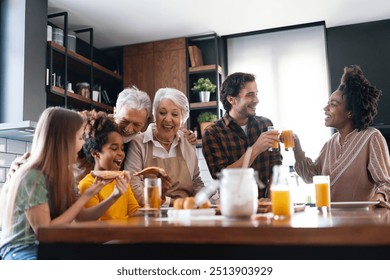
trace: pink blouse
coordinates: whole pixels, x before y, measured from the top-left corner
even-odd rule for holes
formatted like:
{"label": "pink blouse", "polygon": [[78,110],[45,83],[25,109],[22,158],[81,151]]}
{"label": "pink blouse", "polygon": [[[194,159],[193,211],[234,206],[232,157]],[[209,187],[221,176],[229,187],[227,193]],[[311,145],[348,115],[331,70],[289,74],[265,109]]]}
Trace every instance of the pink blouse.
{"label": "pink blouse", "polygon": [[359,132],[355,130],[348,134],[345,139],[343,145],[340,145],[340,133],[335,133],[322,149],[318,158],[313,162],[309,157],[295,163],[295,170],[303,179],[307,183],[312,183],[312,177],[315,175],[330,175],[331,197],[332,201],[369,201],[377,192],[385,195],[386,201],[390,201],[390,165],[389,150],[383,135],[376,129],[371,127]]}

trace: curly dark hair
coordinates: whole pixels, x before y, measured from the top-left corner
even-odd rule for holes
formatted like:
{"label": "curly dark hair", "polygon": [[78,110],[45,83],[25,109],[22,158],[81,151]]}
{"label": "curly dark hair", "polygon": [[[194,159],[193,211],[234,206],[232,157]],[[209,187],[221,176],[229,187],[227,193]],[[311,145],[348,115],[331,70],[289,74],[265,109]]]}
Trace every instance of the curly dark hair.
{"label": "curly dark hair", "polygon": [[378,89],[369,82],[364,75],[359,65],[352,65],[352,66],[344,68],[344,72],[341,79],[341,83],[338,88],[342,93],[343,98],[346,100],[346,108],[348,111],[352,111],[352,119],[354,127],[360,131],[370,126],[373,122],[374,118],[377,114],[377,108],[379,99],[382,94],[382,91]]}
{"label": "curly dark hair", "polygon": [[101,152],[102,148],[107,142],[108,137],[109,133],[114,132],[118,132],[120,135],[121,133],[120,129],[112,117],[108,115],[104,112],[95,112],[89,115],[87,120],[84,132],[84,138],[85,142],[83,146],[83,154],[87,157],[88,161],[94,163],[94,159],[90,151],[94,151]]}
{"label": "curly dark hair", "polygon": [[237,72],[228,76],[223,83],[221,88],[220,99],[220,100],[223,105],[224,109],[228,112],[229,112],[232,106],[228,101],[228,96],[237,97],[240,91],[240,90],[244,88],[246,83],[249,82],[255,81],[255,75],[248,73]]}

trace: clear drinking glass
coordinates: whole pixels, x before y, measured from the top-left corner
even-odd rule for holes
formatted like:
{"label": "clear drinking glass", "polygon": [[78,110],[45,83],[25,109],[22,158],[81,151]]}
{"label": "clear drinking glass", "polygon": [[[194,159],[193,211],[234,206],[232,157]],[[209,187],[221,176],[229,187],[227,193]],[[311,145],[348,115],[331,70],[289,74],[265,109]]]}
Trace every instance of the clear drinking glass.
{"label": "clear drinking glass", "polygon": [[[275,140],[272,147],[268,150],[271,151],[278,151],[279,149],[279,141]],[[274,127],[272,126],[268,126],[267,129],[267,131],[275,131]]]}
{"label": "clear drinking glass", "polygon": [[331,202],[330,195],[330,176],[326,175],[315,175],[317,176],[313,176],[313,182],[315,186],[316,202],[316,207],[320,210],[326,210],[326,211],[330,210],[330,200]]}
{"label": "clear drinking glass", "polygon": [[283,139],[284,146],[286,151],[295,147],[295,144],[293,135],[293,131],[291,130],[283,130],[281,134]]}
{"label": "clear drinking glass", "polygon": [[145,178],[144,183],[144,198],[146,214],[147,213],[151,215],[156,215],[160,212],[161,204],[161,191],[162,193],[161,184],[161,179],[159,178]]}

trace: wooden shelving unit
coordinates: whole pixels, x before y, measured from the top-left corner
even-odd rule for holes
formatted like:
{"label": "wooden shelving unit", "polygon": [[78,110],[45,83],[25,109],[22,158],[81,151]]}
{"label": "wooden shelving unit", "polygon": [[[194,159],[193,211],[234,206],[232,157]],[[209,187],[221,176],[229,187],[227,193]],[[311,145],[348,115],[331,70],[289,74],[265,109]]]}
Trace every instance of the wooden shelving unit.
{"label": "wooden shelving unit", "polygon": [[[222,114],[222,111],[219,100],[221,84],[224,76],[223,68],[221,66],[221,53],[220,38],[216,33],[212,34],[191,37],[187,38],[186,47],[187,45],[187,91],[190,104],[190,116],[188,122],[188,128],[191,130],[198,130],[198,137],[201,138],[200,125],[197,121],[198,116],[203,112],[211,112],[220,118]],[[210,101],[202,103],[197,94],[191,91],[193,85],[199,78],[209,78],[216,87],[216,92],[210,94]],[[190,53],[190,49],[194,50],[194,45],[198,51],[196,54]],[[204,65],[196,65],[200,61]],[[198,145],[202,142],[199,140],[197,144]],[[200,54],[202,57],[199,59]],[[195,61],[195,67],[193,64]]]}
{"label": "wooden shelving unit", "polygon": [[215,108],[217,105],[217,101],[211,101],[207,102],[202,102],[190,103],[190,109],[198,109]]}
{"label": "wooden shelving unit", "polygon": [[[47,101],[47,106],[61,106],[78,110],[90,109],[103,110],[112,113],[113,109],[112,103],[108,104],[101,102],[97,102],[92,99],[93,90],[97,84],[103,89],[111,92],[110,101],[113,101],[114,97],[123,87],[123,80],[121,75],[94,61],[93,54],[93,32],[92,28],[81,30],[75,32],[89,32],[90,36],[89,46],[86,42],[82,42],[90,47],[89,58],[52,41],[47,42]],[[88,98],[76,93],[76,85],[81,82],[90,84],[90,96]],[[65,12],[48,16],[50,25],[50,18],[57,17],[64,17],[64,46],[67,33],[67,13]],[[72,83],[72,91],[68,91],[67,84]],[[57,78],[61,75],[61,80]],[[103,101],[103,96],[100,100]],[[57,97],[51,96],[56,95]]]}
{"label": "wooden shelving unit", "polygon": [[[79,61],[84,63],[88,65],[90,65],[97,70],[101,71],[110,76],[116,79],[121,81],[122,80],[122,76],[116,73],[97,63],[92,61],[89,59],[80,55],[75,52],[68,50],[68,54],[67,52],[68,57]],[[62,46],[52,41],[49,41],[48,44],[50,46],[54,49],[63,54],[65,54],[65,48]]]}
{"label": "wooden shelving unit", "polygon": [[204,72],[213,71],[217,70],[218,72],[218,73],[222,74],[222,68],[219,64],[218,66],[214,64],[212,65],[205,65],[201,66],[189,67],[189,73],[197,73]]}

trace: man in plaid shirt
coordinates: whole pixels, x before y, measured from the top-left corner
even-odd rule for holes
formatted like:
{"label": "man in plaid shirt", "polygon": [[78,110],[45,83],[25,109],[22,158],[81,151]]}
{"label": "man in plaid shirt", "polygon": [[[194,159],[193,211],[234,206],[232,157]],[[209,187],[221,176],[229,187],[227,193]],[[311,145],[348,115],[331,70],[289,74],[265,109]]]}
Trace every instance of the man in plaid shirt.
{"label": "man in plaid shirt", "polygon": [[273,123],[267,118],[256,115],[256,107],[259,102],[257,95],[258,91],[254,74],[236,72],[228,76],[222,85],[220,99],[226,111],[225,115],[214,124],[207,127],[202,137],[203,153],[212,176],[216,178],[218,173],[225,168],[233,168],[242,167],[244,161],[245,153],[248,147],[252,146],[252,152],[249,163],[250,167],[254,168],[258,173],[259,178],[266,187],[265,189],[259,189],[259,197],[268,197],[270,181],[273,166],[282,164],[282,156],[279,151],[269,151],[275,140],[278,140],[278,131],[267,131],[268,126],[273,126]]}

